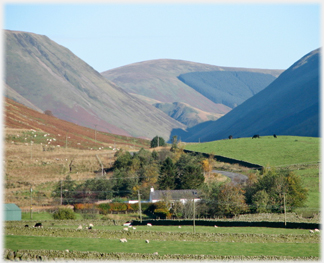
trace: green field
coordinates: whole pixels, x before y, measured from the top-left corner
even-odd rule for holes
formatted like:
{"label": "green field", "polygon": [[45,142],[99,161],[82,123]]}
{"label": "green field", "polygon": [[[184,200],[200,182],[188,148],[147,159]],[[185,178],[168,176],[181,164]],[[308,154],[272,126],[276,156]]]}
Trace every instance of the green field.
{"label": "green field", "polygon": [[296,164],[301,164],[318,163],[320,160],[320,139],[313,137],[285,136],[279,136],[275,138],[272,136],[261,136],[259,139],[243,138],[228,140],[222,140],[204,143],[186,144],[185,149],[198,152],[209,153],[216,155],[219,155],[265,166],[284,166]]}
{"label": "green field", "polygon": [[95,238],[73,238],[49,237],[19,236],[6,236],[5,240],[6,248],[10,248],[14,250],[21,249],[33,249],[35,248],[49,250],[65,250],[65,249],[81,251],[94,251],[108,253],[116,252],[137,253],[153,253],[157,251],[159,255],[172,254],[193,254],[216,255],[230,255],[235,256],[239,255],[252,256],[281,256],[302,257],[319,256],[320,247],[318,243],[253,243],[231,242],[206,242],[184,241],[157,241],[151,240],[149,244],[142,240],[130,240],[126,243],[122,243],[118,240]]}
{"label": "green field", "polygon": [[[13,250],[36,250],[75,251],[110,253],[130,253],[151,254],[157,251],[160,256],[167,255],[204,255],[256,257],[262,256],[267,257],[319,257],[320,251],[320,233],[309,233],[309,229],[293,229],[250,227],[216,227],[196,226],[193,234],[193,226],[156,226],[150,227],[137,225],[135,231],[131,228],[127,231],[123,231],[124,226],[110,226],[102,224],[89,231],[85,229],[77,230],[78,222],[72,221],[67,225],[63,222],[59,223],[47,221],[42,229],[22,227],[22,222],[18,224],[10,223],[5,226],[5,248]],[[119,238],[127,238],[127,243],[120,242]],[[148,239],[149,243],[144,242]]]}

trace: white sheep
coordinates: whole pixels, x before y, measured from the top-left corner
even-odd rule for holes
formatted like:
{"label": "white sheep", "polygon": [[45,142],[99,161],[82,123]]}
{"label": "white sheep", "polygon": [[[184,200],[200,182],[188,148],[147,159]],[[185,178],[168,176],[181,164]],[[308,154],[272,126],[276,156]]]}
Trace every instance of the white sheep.
{"label": "white sheep", "polygon": [[127,242],[127,239],[126,238],[122,238],[121,240],[120,238],[120,242],[125,243],[123,242]]}
{"label": "white sheep", "polygon": [[79,225],[77,229],[80,230],[78,229],[82,229],[82,225]]}
{"label": "white sheep", "polygon": [[318,229],[314,229],[315,232],[320,232],[320,230]]}
{"label": "white sheep", "polygon": [[69,250],[67,249],[64,251],[69,252]]}
{"label": "white sheep", "polygon": [[93,227],[94,226],[91,222],[89,225],[89,227]]}
{"label": "white sheep", "polygon": [[145,240],[146,243],[149,243],[149,240]]}
{"label": "white sheep", "polygon": [[151,223],[147,223],[147,226],[151,227],[153,225]]}
{"label": "white sheep", "polygon": [[313,230],[309,230],[310,233],[314,233],[314,231]]}
{"label": "white sheep", "polygon": [[128,231],[128,228],[123,228],[124,231]]}
{"label": "white sheep", "polygon": [[181,226],[178,226],[178,228],[181,228]]}
{"label": "white sheep", "polygon": [[133,227],[133,230],[136,230],[136,227]]}
{"label": "white sheep", "polygon": [[158,255],[158,252],[154,252],[153,255]]}
{"label": "white sheep", "polygon": [[219,226],[215,225],[213,226],[216,228]]}

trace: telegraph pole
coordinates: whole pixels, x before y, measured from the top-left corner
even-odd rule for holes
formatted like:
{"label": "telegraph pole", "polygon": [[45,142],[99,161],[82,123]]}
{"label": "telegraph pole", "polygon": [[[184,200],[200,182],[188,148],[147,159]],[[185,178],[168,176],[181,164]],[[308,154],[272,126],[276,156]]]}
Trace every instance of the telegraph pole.
{"label": "telegraph pole", "polygon": [[193,197],[193,233],[195,233],[195,200]]}
{"label": "telegraph pole", "polygon": [[285,197],[285,193],[283,194],[284,198],[284,221],[286,227],[286,204]]}
{"label": "telegraph pole", "polygon": [[95,143],[96,141],[96,130],[97,124],[93,125],[95,126]]}
{"label": "telegraph pole", "polygon": [[141,205],[141,200],[140,195],[141,195],[138,189],[138,197],[139,207],[140,221],[142,224],[142,220]]}
{"label": "telegraph pole", "polygon": [[62,195],[62,180],[60,181],[61,185],[61,207],[62,205],[62,198],[63,200]]}
{"label": "telegraph pole", "polygon": [[32,219],[32,188],[30,188],[30,219]]}

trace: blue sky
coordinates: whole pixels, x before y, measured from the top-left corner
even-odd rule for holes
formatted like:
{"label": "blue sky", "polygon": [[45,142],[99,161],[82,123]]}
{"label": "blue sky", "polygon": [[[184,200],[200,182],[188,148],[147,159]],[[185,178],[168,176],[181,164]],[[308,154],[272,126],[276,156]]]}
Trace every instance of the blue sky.
{"label": "blue sky", "polygon": [[4,18],[3,23],[3,29],[26,31],[48,36],[52,40],[69,49],[95,69],[100,72],[133,63],[147,60],[167,58],[184,60],[222,66],[253,68],[286,69],[303,56],[321,45],[320,28],[320,4],[293,3],[281,4],[259,4],[255,3],[249,4],[239,3],[223,4],[212,2],[200,4],[196,3],[161,4],[155,3],[127,3],[115,4],[111,3],[77,4],[39,4],[12,3],[8,2],[3,5]]}

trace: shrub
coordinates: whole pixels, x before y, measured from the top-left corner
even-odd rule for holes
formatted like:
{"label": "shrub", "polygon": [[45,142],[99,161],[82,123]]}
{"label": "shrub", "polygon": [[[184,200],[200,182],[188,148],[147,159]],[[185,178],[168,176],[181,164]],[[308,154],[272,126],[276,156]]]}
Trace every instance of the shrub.
{"label": "shrub", "polygon": [[64,209],[58,209],[55,213],[54,211],[53,218],[57,220],[61,220],[72,219],[72,220],[76,219],[76,216],[74,212],[70,209],[62,208]]}

